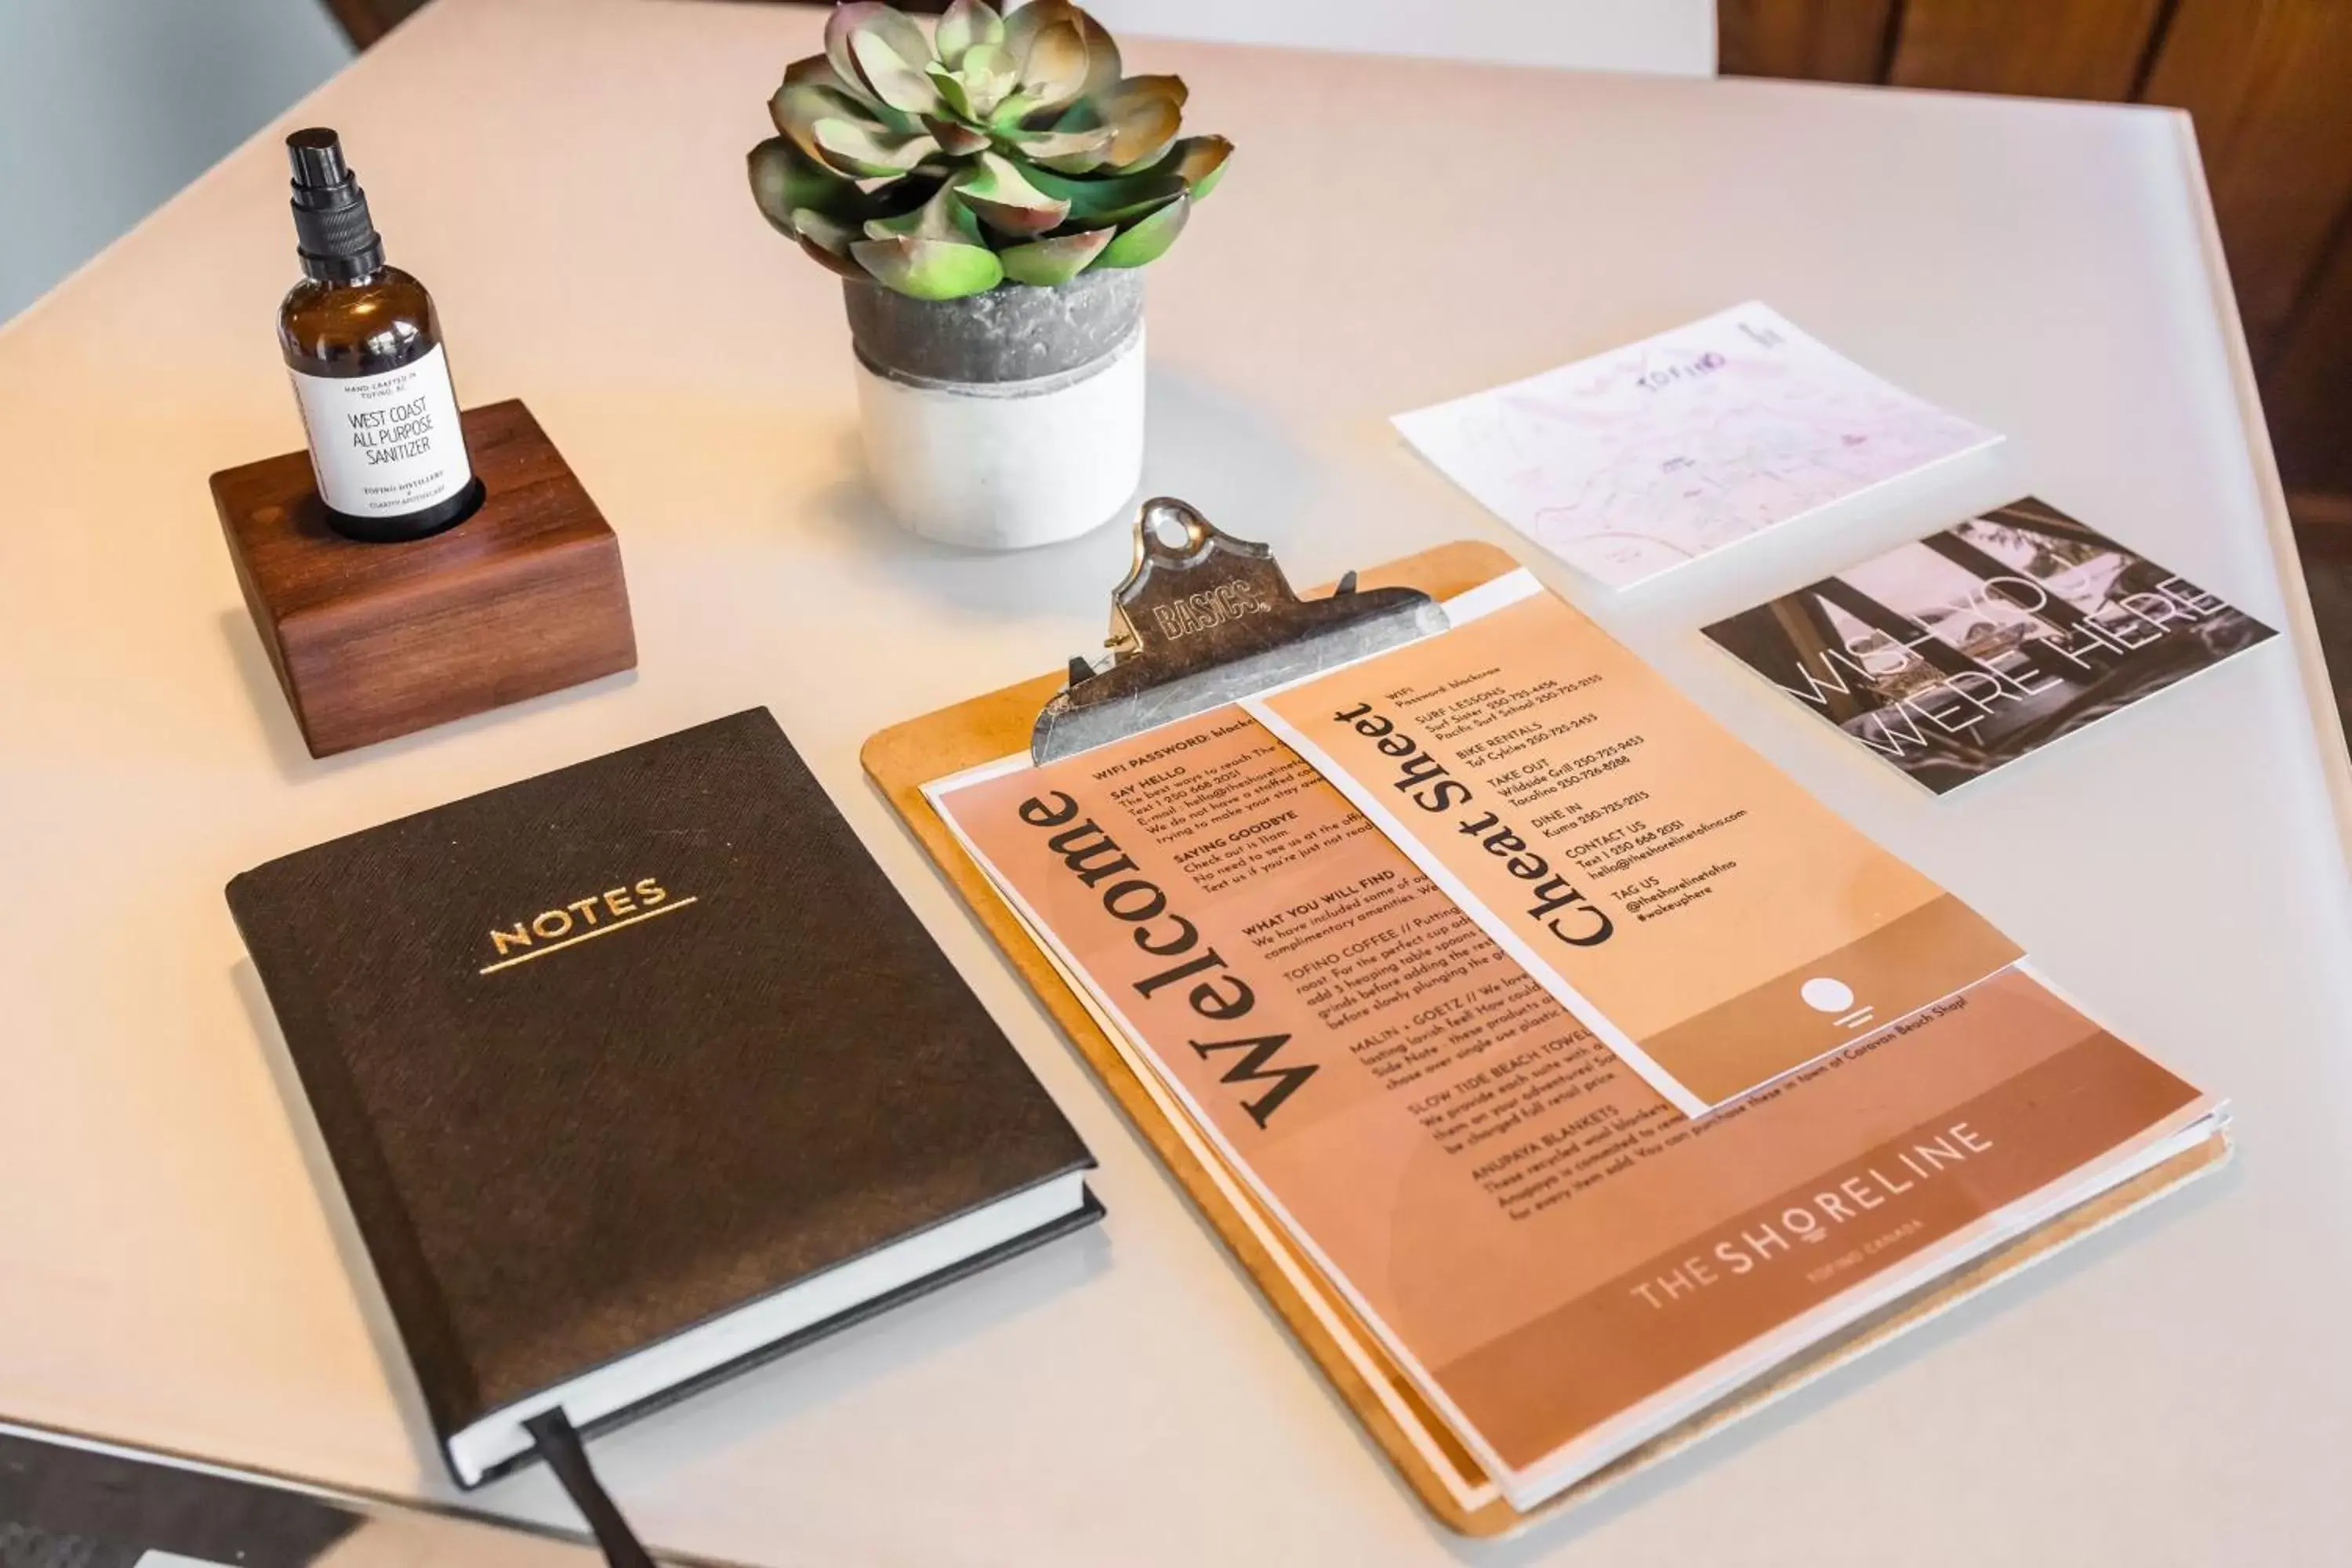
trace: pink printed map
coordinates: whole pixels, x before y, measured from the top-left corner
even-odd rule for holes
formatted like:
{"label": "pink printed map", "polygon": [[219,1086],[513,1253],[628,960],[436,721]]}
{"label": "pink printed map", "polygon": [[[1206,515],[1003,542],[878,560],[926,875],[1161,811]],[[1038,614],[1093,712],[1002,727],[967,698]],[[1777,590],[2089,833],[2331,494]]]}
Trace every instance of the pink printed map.
{"label": "pink printed map", "polygon": [[1428,459],[1485,505],[1563,560],[1611,587],[1623,587],[1918,469],[1996,444],[2000,437],[1899,389],[1831,350],[1761,303],[1750,302],[1664,334],[1507,385],[1395,417],[1397,428]]}

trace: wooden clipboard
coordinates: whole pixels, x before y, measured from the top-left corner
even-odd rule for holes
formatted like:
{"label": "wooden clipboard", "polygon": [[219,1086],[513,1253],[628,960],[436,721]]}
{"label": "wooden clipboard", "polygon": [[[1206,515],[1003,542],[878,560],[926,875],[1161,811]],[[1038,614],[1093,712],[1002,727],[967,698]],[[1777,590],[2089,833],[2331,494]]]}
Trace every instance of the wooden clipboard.
{"label": "wooden clipboard", "polygon": [[[1409,1435],[1391,1407],[1428,1408],[1401,1373],[1391,1369],[1381,1391],[1301,1293],[1242,1207],[1194,1153],[1090,1013],[925,799],[922,787],[942,777],[1026,750],[1040,710],[1063,689],[1065,676],[1056,671],[878,731],[861,750],[864,768],[1236,1259],[1424,1506],[1448,1527],[1472,1536],[1502,1536],[1592,1497],[1622,1479],[1947,1309],[1985,1286],[2097,1229],[2227,1160],[2231,1145],[2222,1131],[1955,1270],[1798,1356],[1589,1476],[1532,1511],[1521,1512],[1498,1495],[1473,1508],[1460,1500],[1459,1482],[1480,1472],[1432,1414],[1425,1425],[1446,1452],[1435,1458]],[[1460,541],[1361,572],[1363,587],[1416,587],[1442,600],[1518,569],[1509,553],[1484,542]],[[1447,1461],[1458,1468],[1454,1485],[1439,1468]],[[1369,1332],[1358,1333],[1361,1344],[1378,1350]]]}

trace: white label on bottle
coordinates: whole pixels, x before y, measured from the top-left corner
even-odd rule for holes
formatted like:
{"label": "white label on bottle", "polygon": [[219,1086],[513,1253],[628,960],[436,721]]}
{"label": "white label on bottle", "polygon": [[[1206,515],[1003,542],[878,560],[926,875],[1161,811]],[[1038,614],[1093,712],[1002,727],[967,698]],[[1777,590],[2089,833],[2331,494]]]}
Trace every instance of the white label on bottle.
{"label": "white label on bottle", "polygon": [[290,372],[321,497],[329,507],[350,517],[390,519],[411,514],[446,500],[463,490],[473,477],[459,425],[457,405],[443,351],[437,344],[417,359],[393,371],[344,380]]}

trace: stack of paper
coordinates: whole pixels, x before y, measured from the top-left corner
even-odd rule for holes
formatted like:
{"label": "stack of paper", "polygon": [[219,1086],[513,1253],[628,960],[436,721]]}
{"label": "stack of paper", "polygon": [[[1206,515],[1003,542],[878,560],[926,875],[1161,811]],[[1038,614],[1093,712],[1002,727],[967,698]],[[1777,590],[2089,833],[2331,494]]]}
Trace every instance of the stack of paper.
{"label": "stack of paper", "polygon": [[2223,1108],[2053,996],[1989,922],[1805,795],[1590,622],[1517,574],[1453,603],[1454,631],[1041,768],[1021,756],[931,784],[927,796],[1095,1014],[1143,1084],[1466,1511],[1496,1497],[1526,1510],[1846,1329],[2218,1131]]}

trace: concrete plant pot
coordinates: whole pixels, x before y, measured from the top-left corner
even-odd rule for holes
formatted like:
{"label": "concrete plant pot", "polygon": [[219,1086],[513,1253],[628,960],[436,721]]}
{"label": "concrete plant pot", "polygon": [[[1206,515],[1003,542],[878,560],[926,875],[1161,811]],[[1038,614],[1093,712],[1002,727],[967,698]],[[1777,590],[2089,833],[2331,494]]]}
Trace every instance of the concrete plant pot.
{"label": "concrete plant pot", "polygon": [[1008,283],[982,293],[946,301],[925,301],[858,279],[844,279],[845,299],[856,352],[864,450],[874,488],[899,523],[925,538],[974,549],[1014,550],[1067,540],[1124,514],[1140,485],[1145,405],[1143,282],[1139,268],[1106,268],[1049,289]]}

